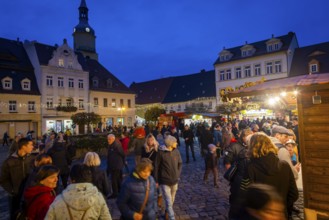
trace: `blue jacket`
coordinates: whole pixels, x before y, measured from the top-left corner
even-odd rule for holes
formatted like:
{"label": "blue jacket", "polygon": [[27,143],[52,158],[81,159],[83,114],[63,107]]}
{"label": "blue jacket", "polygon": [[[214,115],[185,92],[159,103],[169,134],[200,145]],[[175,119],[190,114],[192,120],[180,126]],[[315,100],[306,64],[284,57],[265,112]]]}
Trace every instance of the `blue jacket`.
{"label": "blue jacket", "polygon": [[[120,211],[124,219],[133,219],[134,212],[139,212],[144,201],[146,193],[147,181],[140,178],[136,172],[133,172],[124,182],[122,186],[117,200],[117,204]],[[154,180],[152,176],[149,176],[150,185],[150,189],[148,199],[145,207],[143,211],[143,220],[152,220],[156,219],[157,205],[157,196],[156,185]]]}

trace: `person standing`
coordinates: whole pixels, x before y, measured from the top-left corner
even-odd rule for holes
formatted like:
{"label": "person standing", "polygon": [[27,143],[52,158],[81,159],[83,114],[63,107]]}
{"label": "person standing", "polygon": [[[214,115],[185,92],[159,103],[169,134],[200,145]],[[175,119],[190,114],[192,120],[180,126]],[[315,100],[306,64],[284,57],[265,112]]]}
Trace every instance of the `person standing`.
{"label": "person standing", "polygon": [[25,182],[29,175],[32,170],[32,165],[34,157],[31,154],[33,147],[33,142],[25,138],[21,138],[18,143],[18,150],[8,157],[4,162],[1,168],[0,184],[9,195],[9,199],[10,215],[12,219],[15,213],[20,207],[20,202],[24,188]]}
{"label": "person standing", "polygon": [[134,138],[132,142],[132,148],[134,149],[135,159],[135,164],[137,165],[139,162],[141,158],[142,150],[144,146],[145,140],[145,131],[143,127],[139,127],[135,129],[134,134]]}
{"label": "person standing", "polygon": [[154,174],[156,182],[158,183],[160,187],[165,201],[166,209],[166,216],[171,220],[175,219],[174,213],[173,206],[175,200],[175,196],[178,188],[178,183],[182,168],[182,161],[180,153],[177,149],[177,141],[175,137],[169,135],[164,139],[165,144],[159,147],[158,155],[157,155],[155,163],[155,170]]}
{"label": "person standing", "polygon": [[45,218],[45,220],[66,219],[89,219],[110,220],[112,219],[107,205],[102,193],[98,191],[97,187],[92,184],[92,174],[89,168],[85,165],[80,164],[76,164],[71,168],[70,175],[71,182],[68,186],[61,194],[57,196],[53,203],[50,206]]}
{"label": "person standing", "polygon": [[12,142],[9,148],[9,152],[8,156],[10,156],[17,151],[18,147],[18,143],[19,141],[22,137],[22,136],[21,134],[17,134],[15,137],[15,138]]}
{"label": "person standing", "polygon": [[107,175],[111,174],[112,193],[110,197],[108,197],[112,199],[117,197],[121,187],[122,179],[122,168],[124,167],[125,159],[125,155],[122,147],[120,142],[116,140],[116,139],[114,134],[109,134],[107,138],[109,146],[108,145],[107,166]]}
{"label": "person standing", "polygon": [[7,132],[8,131],[6,131],[3,136],[3,141],[2,145],[5,146],[5,143],[8,147],[9,146],[8,142],[9,136]]}
{"label": "person standing", "polygon": [[185,141],[186,153],[186,163],[189,163],[189,149],[191,149],[192,156],[194,161],[196,161],[195,155],[194,152],[194,135],[192,131],[189,127],[188,125],[185,125],[183,133],[183,137]]}
{"label": "person standing", "polygon": [[205,184],[207,182],[209,173],[212,172],[214,177],[214,187],[217,188],[219,187],[217,182],[218,176],[218,158],[216,154],[216,146],[213,144],[209,144],[208,146],[209,150],[205,157],[205,171],[203,180]]}

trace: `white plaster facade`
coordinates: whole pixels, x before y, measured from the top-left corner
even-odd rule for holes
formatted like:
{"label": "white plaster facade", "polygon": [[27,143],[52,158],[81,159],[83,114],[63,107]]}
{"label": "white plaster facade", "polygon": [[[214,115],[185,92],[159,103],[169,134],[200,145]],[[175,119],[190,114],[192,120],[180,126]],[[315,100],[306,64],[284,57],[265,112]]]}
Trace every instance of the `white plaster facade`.
{"label": "white plaster facade", "polygon": [[[230,87],[234,89],[243,85],[247,82],[254,82],[262,80],[262,79],[269,80],[288,77],[289,72],[291,67],[294,51],[298,46],[298,44],[295,33],[287,50],[274,52],[275,51],[271,51],[270,53],[262,55],[254,56],[249,54],[241,59],[229,61],[232,54],[226,52],[230,50],[223,50],[219,55],[219,57],[225,59],[225,55],[227,62],[219,63],[215,64],[216,82],[216,94],[218,106],[223,104],[221,98],[221,92],[223,89],[227,92],[225,89]],[[245,48],[250,49],[251,53],[252,55],[257,49],[258,48],[248,47],[246,45],[241,47],[241,54]],[[272,64],[272,73],[268,73],[268,67],[271,62]],[[227,79],[226,75],[229,70],[231,73],[231,79]],[[239,69],[240,67],[241,74],[241,78],[237,77]],[[250,76],[246,76],[248,72],[248,67],[250,67]],[[224,81],[221,77],[224,71],[225,76]],[[256,74],[256,69],[260,69],[260,73]],[[271,43],[274,41],[271,39],[266,43]]]}
{"label": "white plaster facade", "polygon": [[[40,64],[35,47],[35,42],[25,42],[25,48],[35,69],[35,72],[38,84],[41,94],[41,106],[42,128],[42,132],[46,132],[50,129],[54,129],[56,131],[65,131],[66,128],[72,129],[71,115],[81,111],[86,111],[85,107],[89,101],[89,73],[83,70],[78,61],[77,56],[72,49],[67,44],[65,39],[63,45],[55,49],[52,57],[47,65]],[[69,112],[57,111],[56,107],[60,105],[63,106],[74,106],[78,108],[78,112]]]}
{"label": "white plaster facade", "polygon": [[203,98],[199,98],[192,100],[190,100],[183,102],[167,103],[163,104],[163,107],[166,111],[166,113],[169,113],[173,111],[176,112],[189,112],[188,109],[193,110],[193,112],[203,112],[201,113],[210,112],[215,112],[216,108],[216,97],[205,97]]}

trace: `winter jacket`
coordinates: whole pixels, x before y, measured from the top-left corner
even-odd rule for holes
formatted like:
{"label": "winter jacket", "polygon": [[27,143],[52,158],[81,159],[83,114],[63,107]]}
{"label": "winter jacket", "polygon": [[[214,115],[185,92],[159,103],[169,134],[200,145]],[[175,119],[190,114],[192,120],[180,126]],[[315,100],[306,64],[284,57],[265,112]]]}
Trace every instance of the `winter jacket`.
{"label": "winter jacket", "polygon": [[141,156],[143,147],[145,143],[145,139],[144,137],[142,138],[135,138],[132,143],[132,147],[134,150],[135,157],[136,156]]}
{"label": "winter jacket", "polygon": [[[194,135],[191,129],[187,129],[189,130],[184,130],[183,132],[183,136],[185,143],[189,145],[194,143]],[[185,139],[188,138],[187,140]]]}
{"label": "winter jacket", "polygon": [[120,140],[120,141],[122,145],[123,150],[126,156],[129,152],[129,148],[128,150],[129,146],[129,141],[130,141],[129,137],[125,137],[121,139]]}
{"label": "winter jacket", "polygon": [[[58,195],[54,201],[50,206],[45,219],[65,220],[78,219],[90,220],[95,219],[103,219],[110,220],[112,219],[109,210],[102,194],[98,191],[97,187],[94,186],[90,183],[77,183],[68,185],[66,189],[61,193],[63,194]],[[69,211],[72,215],[72,219],[70,217]]]}
{"label": "winter jacket", "polygon": [[[133,172],[124,182],[122,186],[117,200],[117,204],[120,211],[124,219],[129,219],[133,220],[133,216],[135,212],[139,212],[141,208],[145,198],[146,194],[147,181],[140,178],[136,172]],[[143,211],[143,220],[152,220],[156,219],[157,205],[157,198],[156,185],[154,180],[152,176],[149,176],[148,181],[149,179],[150,187],[147,203]]]}
{"label": "winter jacket", "polygon": [[52,148],[50,148],[47,152],[47,153],[52,159],[54,165],[60,169],[60,174],[68,174],[70,170],[69,171],[69,166],[71,163],[71,159],[69,154],[65,146],[65,143],[63,142],[55,142]]}
{"label": "winter jacket", "polygon": [[205,168],[208,169],[212,169],[217,168],[218,164],[218,158],[215,152],[213,153],[209,152],[206,154],[205,161]]}
{"label": "winter jacket", "polygon": [[35,185],[37,186],[28,187],[24,193],[24,200],[26,205],[27,211],[27,215],[28,219],[39,220],[43,220],[45,217],[51,203],[55,200],[56,195],[53,189],[50,188],[46,186],[40,185]]}
{"label": "winter jacket", "polygon": [[6,159],[2,165],[2,167],[0,179],[0,185],[11,195],[16,195],[21,194],[24,187],[25,182],[32,170],[32,166],[34,158],[34,156],[30,154],[23,156],[25,157],[21,157],[17,154],[17,150],[16,152]]}
{"label": "winter jacket", "polygon": [[246,175],[242,181],[241,187],[244,191],[250,183],[261,183],[270,185],[274,187],[283,199],[286,207],[290,207],[298,198],[298,191],[295,180],[293,174],[289,165],[286,161],[279,160],[277,156],[273,153],[269,153],[268,155],[258,158],[252,158],[247,168],[247,172],[244,174]]}
{"label": "winter jacket", "polygon": [[125,159],[125,155],[122,147],[120,142],[116,140],[112,143],[112,144],[108,146],[107,165],[107,173],[109,174],[111,170],[120,170],[124,167]]}
{"label": "winter jacket", "polygon": [[204,130],[202,134],[201,135],[201,141],[200,139],[202,149],[204,150],[208,150],[208,145],[213,143],[213,134],[209,131],[211,130]]}
{"label": "winter jacket", "polygon": [[89,167],[92,173],[92,179],[93,185],[97,187],[100,192],[102,193],[105,198],[109,195],[110,191],[110,187],[108,179],[106,173],[98,167],[91,166]]}
{"label": "winter jacket", "polygon": [[160,184],[161,185],[166,185],[171,186],[177,184],[181,173],[182,167],[182,161],[180,153],[177,149],[174,149],[170,151],[168,148],[163,145],[159,147],[159,150],[155,161],[155,165],[154,174],[156,182]]}
{"label": "winter jacket", "polygon": [[214,130],[214,143],[217,147],[218,146],[222,147],[223,143],[222,145],[222,134],[221,130]]}

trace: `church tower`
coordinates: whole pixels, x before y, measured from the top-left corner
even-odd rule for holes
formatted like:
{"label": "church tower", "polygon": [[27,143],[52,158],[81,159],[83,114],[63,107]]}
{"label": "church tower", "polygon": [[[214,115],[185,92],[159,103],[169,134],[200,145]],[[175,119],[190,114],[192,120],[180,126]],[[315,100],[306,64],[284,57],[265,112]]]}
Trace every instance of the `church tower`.
{"label": "church tower", "polygon": [[75,26],[73,34],[74,46],[74,50],[78,52],[81,52],[85,57],[93,59],[98,60],[98,55],[96,52],[96,40],[95,31],[91,27],[88,22],[88,9],[85,0],[81,0],[81,3],[79,9],[79,24]]}

